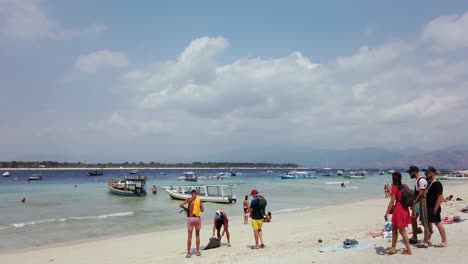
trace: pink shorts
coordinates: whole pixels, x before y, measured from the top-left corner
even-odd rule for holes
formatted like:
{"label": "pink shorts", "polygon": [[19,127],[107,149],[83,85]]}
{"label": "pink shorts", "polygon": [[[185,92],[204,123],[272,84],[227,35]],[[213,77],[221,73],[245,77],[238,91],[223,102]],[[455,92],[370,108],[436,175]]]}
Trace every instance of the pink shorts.
{"label": "pink shorts", "polygon": [[187,226],[189,232],[192,232],[193,230],[194,227],[197,231],[201,229],[201,218],[199,217],[188,217]]}

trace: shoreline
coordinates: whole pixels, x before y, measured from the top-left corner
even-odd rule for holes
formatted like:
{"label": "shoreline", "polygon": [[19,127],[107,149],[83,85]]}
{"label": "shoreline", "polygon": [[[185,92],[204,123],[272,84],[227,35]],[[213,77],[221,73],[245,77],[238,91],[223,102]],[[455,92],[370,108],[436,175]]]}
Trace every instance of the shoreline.
{"label": "shoreline", "polygon": [[[126,168],[116,167],[105,168],[95,167],[89,167],[87,168],[0,168],[0,171],[16,171],[39,170],[94,170],[98,169],[107,170],[229,170],[229,168],[223,167],[219,167],[215,168],[211,167],[124,167]],[[236,167],[235,170],[257,170],[266,169],[264,170],[273,169],[288,170],[307,169],[311,169],[307,167]]]}
{"label": "shoreline", "polygon": [[[376,252],[378,248],[390,245],[387,239],[370,237],[367,233],[381,231],[383,224],[383,215],[389,199],[370,199],[357,202],[320,207],[292,212],[274,213],[272,222],[264,224],[264,235],[267,248],[258,251],[247,248],[253,243],[251,226],[242,224],[242,217],[230,217],[231,243],[233,247],[202,251],[202,257],[193,256],[190,262],[201,263],[217,263],[221,262],[240,263],[283,263],[287,261],[297,263],[310,263],[311,260],[325,262],[343,262],[352,260],[358,263],[369,263],[377,261],[385,263],[393,263],[392,258],[409,258],[401,255],[383,258]],[[0,252],[0,263],[13,263],[19,261],[23,263],[48,263],[53,259],[55,263],[134,263],[141,264],[150,262],[163,263],[178,263],[185,261],[186,227],[182,225],[166,230],[119,236],[100,237],[93,240],[75,241],[36,248],[21,249],[17,251]],[[427,263],[427,259],[443,260],[451,263],[450,258],[455,261],[458,255],[452,255],[463,251],[463,231],[468,231],[468,221],[446,226],[448,235],[449,247],[444,249],[413,250],[413,254],[419,256],[410,260],[416,263]],[[376,244],[375,250],[318,253],[321,247],[339,243],[347,238],[356,238],[362,243],[371,242]],[[466,202],[443,203],[443,216],[457,214],[466,219],[468,215],[457,212]],[[451,194],[462,197],[468,193],[468,184],[453,186],[446,186],[445,195]],[[205,219],[201,231],[201,245],[203,246],[211,235],[212,222]],[[136,249],[135,253],[109,254],[102,254],[102,252],[130,252]],[[436,233],[433,238],[435,243],[439,242],[440,236]],[[396,248],[402,248],[403,244],[399,242]],[[317,243],[318,239],[322,239],[324,243]],[[212,212],[205,212],[206,217]],[[439,254],[444,251],[448,254]]]}

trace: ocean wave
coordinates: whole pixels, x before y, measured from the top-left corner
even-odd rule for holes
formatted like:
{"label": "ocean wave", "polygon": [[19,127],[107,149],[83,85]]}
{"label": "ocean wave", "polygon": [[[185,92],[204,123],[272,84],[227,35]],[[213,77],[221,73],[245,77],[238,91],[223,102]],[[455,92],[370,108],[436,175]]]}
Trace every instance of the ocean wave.
{"label": "ocean wave", "polygon": [[[130,212],[123,212],[107,214],[106,214],[94,216],[71,217],[55,219],[49,219],[33,221],[21,223],[17,223],[11,224],[9,225],[16,228],[21,228],[26,226],[40,224],[59,221],[60,222],[65,222],[68,220],[81,220],[100,219],[104,219],[110,217],[129,216],[134,214],[133,210]],[[3,229],[9,228],[10,227],[6,227],[0,226],[0,230]]]}
{"label": "ocean wave", "polygon": [[94,216],[86,216],[76,217],[72,217],[66,218],[72,220],[77,220],[94,219],[104,219],[110,217],[128,216],[132,215],[135,213],[132,211],[128,212],[123,212],[107,214],[100,215]]}
{"label": "ocean wave", "polygon": [[16,223],[10,225],[16,228],[21,228],[28,225],[33,225],[57,221],[56,219],[48,219],[44,220],[40,220],[28,222],[22,223]]}
{"label": "ocean wave", "polygon": [[10,228],[7,226],[0,226],[0,230],[6,229]]}

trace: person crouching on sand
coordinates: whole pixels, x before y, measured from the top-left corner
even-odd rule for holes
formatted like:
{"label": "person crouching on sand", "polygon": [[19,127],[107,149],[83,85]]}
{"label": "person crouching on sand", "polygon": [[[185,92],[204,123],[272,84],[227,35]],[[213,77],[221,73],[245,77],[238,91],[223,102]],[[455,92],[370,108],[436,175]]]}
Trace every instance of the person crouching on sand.
{"label": "person crouching on sand", "polygon": [[[216,211],[214,218],[213,231],[213,236],[212,234],[213,238],[215,234],[215,230],[217,230],[217,238],[220,239],[226,234],[227,240],[227,246],[229,247],[231,246],[230,241],[230,233],[228,227],[228,223],[229,221],[226,213],[221,211]],[[223,230],[221,234],[221,231],[221,227],[223,227]]]}
{"label": "person crouching on sand", "polygon": [[391,189],[392,194],[384,218],[387,221],[390,212],[392,208],[394,208],[392,218],[392,245],[385,250],[385,253],[391,255],[397,253],[396,246],[397,241],[398,237],[398,232],[400,232],[406,247],[406,251],[401,254],[408,255],[412,255],[411,247],[410,246],[408,237],[405,229],[408,225],[412,223],[411,220],[409,209],[405,207],[401,204],[403,185],[401,181],[402,178],[400,172],[393,172],[392,177],[393,183]]}
{"label": "person crouching on sand", "polygon": [[[187,253],[186,257],[189,258],[191,257],[191,245],[193,230],[195,227],[196,239],[196,256],[201,256],[200,249],[200,241],[201,219],[201,215],[204,209],[201,199],[197,195],[196,190],[191,190],[191,196],[193,197],[187,199],[178,206],[183,209],[187,212],[188,219],[187,222],[188,233],[187,246]],[[188,204],[188,208],[184,207],[185,204]]]}

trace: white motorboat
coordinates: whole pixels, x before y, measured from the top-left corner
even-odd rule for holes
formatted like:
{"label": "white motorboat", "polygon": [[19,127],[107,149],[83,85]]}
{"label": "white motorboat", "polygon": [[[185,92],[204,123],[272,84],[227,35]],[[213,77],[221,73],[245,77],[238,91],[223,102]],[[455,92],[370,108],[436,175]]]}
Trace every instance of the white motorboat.
{"label": "white motorboat", "polygon": [[450,172],[443,176],[438,176],[437,178],[440,180],[468,180],[468,171],[448,171]]}
{"label": "white motorboat", "polygon": [[289,171],[284,175],[280,175],[281,179],[313,179],[317,178],[314,171]]}
{"label": "white motorboat", "polygon": [[274,171],[272,170],[267,170],[266,173],[274,173]]}
{"label": "white motorboat", "polygon": [[177,180],[182,180],[186,181],[197,182],[198,177],[196,176],[195,172],[191,171],[186,171],[188,172],[184,172],[184,176],[178,177],[177,176]]}
{"label": "white motorboat", "polygon": [[5,172],[1,175],[4,177],[10,177],[11,175],[12,174],[8,171]]}
{"label": "white motorboat", "polygon": [[135,169],[136,170],[131,170],[130,169],[129,174],[139,174],[139,171]]}
{"label": "white motorboat", "polygon": [[29,182],[30,181],[33,181],[42,180],[42,174],[32,174],[32,176],[28,177]]}
{"label": "white motorboat", "polygon": [[[168,193],[171,198],[178,200],[183,200],[187,199],[191,197],[191,191],[194,190],[196,191],[202,202],[227,203],[234,203],[237,201],[236,196],[232,194],[232,187],[234,186],[228,185],[189,185],[185,186],[176,186],[162,187]],[[231,194],[226,194],[225,188],[231,188]]]}
{"label": "white motorboat", "polygon": [[384,175],[384,171],[383,170],[379,170],[379,175]]}
{"label": "white motorboat", "polygon": [[124,196],[144,196],[147,194],[146,189],[146,177],[139,177],[137,178],[127,178],[118,180],[116,179],[110,179],[107,184],[108,190],[113,194]]}
{"label": "white motorboat", "polygon": [[343,171],[339,170],[338,170],[336,174],[338,175],[336,176],[343,176]]}

